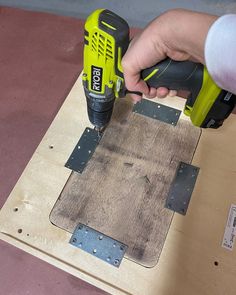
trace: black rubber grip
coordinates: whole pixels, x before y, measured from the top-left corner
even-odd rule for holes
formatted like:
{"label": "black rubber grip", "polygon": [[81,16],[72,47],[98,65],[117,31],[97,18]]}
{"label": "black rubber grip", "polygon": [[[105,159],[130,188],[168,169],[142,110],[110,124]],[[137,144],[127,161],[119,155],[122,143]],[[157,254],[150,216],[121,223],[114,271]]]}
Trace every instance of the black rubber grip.
{"label": "black rubber grip", "polygon": [[[204,66],[202,64],[189,61],[175,61],[169,58],[167,58],[154,66],[146,69],[141,72],[141,76],[144,81],[146,79],[147,86],[156,88],[161,87],[165,87],[169,89],[178,90],[186,90],[190,92],[190,95],[188,105],[193,105],[195,100],[196,99],[201,88],[202,87]],[[155,74],[151,75],[155,69],[156,70]],[[150,75],[148,79],[147,77]]]}

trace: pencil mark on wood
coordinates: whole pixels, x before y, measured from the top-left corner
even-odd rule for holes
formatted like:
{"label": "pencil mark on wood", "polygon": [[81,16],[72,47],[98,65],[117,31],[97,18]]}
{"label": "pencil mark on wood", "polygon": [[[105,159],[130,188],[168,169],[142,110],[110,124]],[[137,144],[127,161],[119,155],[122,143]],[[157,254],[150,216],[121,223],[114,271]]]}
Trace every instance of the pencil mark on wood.
{"label": "pencil mark on wood", "polygon": [[151,183],[147,175],[144,176],[145,181],[149,184],[151,184]]}
{"label": "pencil mark on wood", "polygon": [[124,162],[124,165],[128,167],[133,167],[134,163]]}

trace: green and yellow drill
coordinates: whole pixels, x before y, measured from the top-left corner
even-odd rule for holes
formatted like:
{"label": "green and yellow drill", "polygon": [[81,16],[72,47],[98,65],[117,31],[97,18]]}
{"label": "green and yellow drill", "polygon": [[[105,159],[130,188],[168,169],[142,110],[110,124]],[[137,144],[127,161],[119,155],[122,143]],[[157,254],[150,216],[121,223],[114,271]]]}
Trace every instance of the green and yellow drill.
{"label": "green and yellow drill", "polygon": [[[87,19],[85,24],[84,47],[84,59],[83,84],[87,101],[88,115],[90,121],[99,131],[109,123],[112,114],[115,98],[124,97],[128,90],[126,88],[121,64],[121,60],[127,49],[130,41],[129,32],[129,27],[126,21],[111,11],[104,9],[100,9],[93,12]],[[199,63],[188,61],[183,61],[179,62],[168,58],[154,66],[142,71],[141,76],[150,87],[164,87],[177,90],[186,90],[190,93],[185,105],[184,112],[191,120],[194,125],[204,128],[217,128],[222,125],[224,121],[234,109],[236,102],[236,96],[229,92],[219,88],[211,78],[205,66]]]}

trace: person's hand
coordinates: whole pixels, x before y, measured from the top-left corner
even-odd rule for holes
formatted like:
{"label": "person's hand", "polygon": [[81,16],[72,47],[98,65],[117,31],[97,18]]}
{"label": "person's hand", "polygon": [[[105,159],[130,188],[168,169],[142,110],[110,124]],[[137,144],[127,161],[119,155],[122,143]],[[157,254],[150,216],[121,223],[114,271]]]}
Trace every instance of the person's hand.
{"label": "person's hand", "polygon": [[[171,58],[178,61],[188,60],[189,59],[204,63],[204,46],[206,37],[209,29],[212,24],[217,18],[216,16],[179,9],[166,12],[152,21],[137,37],[133,39],[127,51],[122,60],[122,64],[126,86],[128,90],[142,93],[149,98],[160,97],[164,97],[168,94],[172,96],[177,94],[175,90],[171,90],[161,87],[157,89],[148,86],[140,77],[140,71],[154,65],[167,57]],[[134,101],[138,101],[142,98],[137,95],[133,94],[131,96]]]}

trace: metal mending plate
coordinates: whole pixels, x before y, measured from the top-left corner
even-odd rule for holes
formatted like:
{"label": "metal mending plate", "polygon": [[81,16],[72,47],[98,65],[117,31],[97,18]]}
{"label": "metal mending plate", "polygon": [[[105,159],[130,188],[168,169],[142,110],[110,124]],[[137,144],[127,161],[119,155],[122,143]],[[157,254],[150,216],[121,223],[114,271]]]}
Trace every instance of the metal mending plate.
{"label": "metal mending plate", "polygon": [[77,172],[82,173],[88,161],[89,161],[93,154],[101,138],[101,135],[95,130],[90,128],[86,128],[82,135],[65,165],[65,167]]}
{"label": "metal mending plate", "polygon": [[174,126],[176,126],[177,123],[179,119],[181,112],[180,110],[173,108],[154,102],[144,99],[142,99],[142,100],[134,105],[133,112],[150,117],[151,118],[159,120],[170,124]]}
{"label": "metal mending plate", "polygon": [[78,224],[74,231],[74,232],[69,242],[71,244],[93,255],[114,266],[119,267],[121,262],[128,247],[126,245],[87,226],[82,224]]}
{"label": "metal mending plate", "polygon": [[171,185],[171,186],[166,202],[165,207],[181,214],[184,215],[186,214],[191,197],[195,184],[199,172],[199,168],[195,166],[181,162],[180,163],[177,169],[175,177]]}

